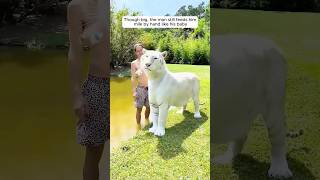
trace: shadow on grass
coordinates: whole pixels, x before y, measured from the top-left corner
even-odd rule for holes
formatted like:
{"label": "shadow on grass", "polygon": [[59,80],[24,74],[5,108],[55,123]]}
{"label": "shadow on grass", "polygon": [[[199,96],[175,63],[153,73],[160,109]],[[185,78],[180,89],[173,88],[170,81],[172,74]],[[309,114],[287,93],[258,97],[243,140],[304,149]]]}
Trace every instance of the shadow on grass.
{"label": "shadow on grass", "polygon": [[[253,158],[252,156],[244,154],[239,154],[234,160],[232,165],[235,173],[239,176],[239,180],[247,180],[268,179],[276,179],[274,178],[268,178],[267,174],[270,164],[270,163],[261,162]],[[314,176],[306,166],[301,162],[297,161],[297,160],[290,157],[288,157],[288,164],[293,174],[293,178],[286,178],[289,179],[304,179],[313,180],[317,179]]]}
{"label": "shadow on grass", "polygon": [[209,119],[208,118],[206,114],[202,112],[200,112],[202,117],[200,120],[195,120],[193,116],[194,114],[187,111],[183,113],[184,117],[184,120],[183,120],[179,123],[167,129],[166,128],[166,133],[164,137],[159,137],[159,142],[157,146],[160,156],[164,159],[170,159],[176,156],[180,153],[183,152],[187,152],[186,150],[182,148],[182,144],[184,140],[188,137],[200,126],[205,122]]}

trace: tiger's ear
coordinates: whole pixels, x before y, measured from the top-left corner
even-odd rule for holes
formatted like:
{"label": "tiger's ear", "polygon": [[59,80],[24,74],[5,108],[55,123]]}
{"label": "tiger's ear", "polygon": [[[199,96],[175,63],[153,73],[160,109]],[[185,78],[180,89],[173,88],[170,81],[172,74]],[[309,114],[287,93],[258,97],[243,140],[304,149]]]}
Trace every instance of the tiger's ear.
{"label": "tiger's ear", "polygon": [[143,47],[142,53],[145,54],[147,50],[144,48]]}
{"label": "tiger's ear", "polygon": [[163,51],[165,52],[161,52],[161,54],[165,59],[168,53],[167,52],[167,51]]}

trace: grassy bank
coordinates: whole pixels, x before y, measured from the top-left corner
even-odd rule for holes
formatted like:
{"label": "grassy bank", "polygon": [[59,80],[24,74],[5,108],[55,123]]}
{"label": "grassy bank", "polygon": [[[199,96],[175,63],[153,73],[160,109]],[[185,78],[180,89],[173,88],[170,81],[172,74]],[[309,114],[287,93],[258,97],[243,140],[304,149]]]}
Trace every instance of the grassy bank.
{"label": "grassy bank", "polygon": [[[320,34],[320,24],[314,22],[320,22],[320,14],[306,13],[271,12],[244,10],[227,10],[213,9],[214,25],[216,34],[240,33],[257,34],[273,39],[284,51],[288,64],[288,68],[286,96],[286,119],[289,132],[303,129],[305,134],[295,139],[287,138],[288,146],[288,155],[289,165],[294,175],[294,179],[320,179],[320,155],[319,153],[320,147],[319,137],[320,133],[320,73]],[[242,154],[234,161],[233,165],[225,166],[213,166],[212,170],[216,179],[265,179],[270,163],[270,146],[267,134],[267,129],[262,121],[258,120],[254,122]],[[213,149],[214,154],[221,154],[227,146],[214,144]]]}
{"label": "grassy bank", "polygon": [[200,103],[204,105],[200,106],[203,119],[198,121],[194,120],[193,115],[193,103],[190,102],[187,107],[188,112],[181,114],[176,113],[176,109],[170,111],[169,114],[166,127],[166,133],[164,137],[157,137],[150,133],[145,129],[141,131],[132,139],[124,143],[119,147],[113,150],[111,154],[111,179],[177,179],[181,178],[185,179],[198,177],[202,179],[209,179],[210,164],[209,161],[210,125],[210,95],[209,91],[210,81],[210,66],[175,65],[168,65],[169,69],[174,72],[192,72],[198,75],[201,81]]}

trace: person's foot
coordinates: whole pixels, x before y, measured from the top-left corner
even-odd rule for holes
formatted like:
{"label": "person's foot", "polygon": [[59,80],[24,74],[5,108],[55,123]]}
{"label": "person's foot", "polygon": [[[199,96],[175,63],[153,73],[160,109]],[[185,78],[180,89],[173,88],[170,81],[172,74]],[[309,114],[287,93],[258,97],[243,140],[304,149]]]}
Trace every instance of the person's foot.
{"label": "person's foot", "polygon": [[141,124],[139,123],[140,124],[136,124],[136,129],[137,131],[141,130]]}
{"label": "person's foot", "polygon": [[149,118],[145,118],[145,125],[146,127],[149,123],[150,124]]}

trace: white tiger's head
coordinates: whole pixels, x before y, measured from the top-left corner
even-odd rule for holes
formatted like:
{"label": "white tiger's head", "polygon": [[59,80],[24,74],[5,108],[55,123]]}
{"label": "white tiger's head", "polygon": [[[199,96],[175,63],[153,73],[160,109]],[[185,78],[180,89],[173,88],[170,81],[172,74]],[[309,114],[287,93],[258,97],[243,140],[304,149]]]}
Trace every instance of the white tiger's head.
{"label": "white tiger's head", "polygon": [[162,52],[151,50],[145,50],[145,48],[143,54],[141,57],[141,69],[143,69],[148,75],[149,76],[152,74],[157,74],[163,72],[165,69],[166,71],[166,66],[165,59],[163,59],[167,56],[167,52],[166,51]]}

